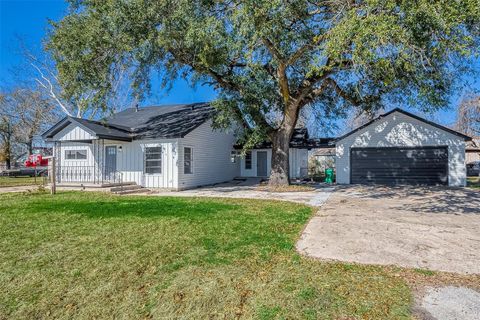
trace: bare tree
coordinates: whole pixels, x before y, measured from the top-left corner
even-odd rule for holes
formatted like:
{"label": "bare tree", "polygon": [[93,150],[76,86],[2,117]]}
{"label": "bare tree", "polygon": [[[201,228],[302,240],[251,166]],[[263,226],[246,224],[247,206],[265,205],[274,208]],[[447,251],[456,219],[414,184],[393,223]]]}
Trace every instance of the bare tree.
{"label": "bare tree", "polygon": [[385,112],[386,111],[382,108],[374,110],[369,110],[368,112],[359,108],[353,108],[346,118],[344,128],[341,133],[346,133],[351,131],[367,123]]}
{"label": "bare tree", "polygon": [[22,144],[26,147],[28,154],[32,154],[33,150],[33,144],[35,137],[39,136],[50,125],[58,119],[58,115],[54,112],[56,107],[49,99],[45,98],[40,91],[27,88],[16,88],[9,96],[9,102],[11,106],[12,113],[11,117],[16,117],[16,127],[14,130],[15,138],[16,142]]}
{"label": "bare tree", "polygon": [[57,69],[54,61],[48,51],[41,51],[35,50],[36,53],[27,46],[22,38],[18,38],[19,47],[20,53],[24,59],[23,64],[17,69],[17,78],[27,86],[32,87],[37,87],[44,97],[48,99],[57,109],[62,115],[83,118],[94,118],[100,116],[107,111],[112,112],[118,111],[134,104],[135,100],[131,93],[131,88],[128,82],[130,74],[126,69],[119,70],[111,79],[114,90],[108,101],[109,107],[104,109],[96,107],[90,98],[96,93],[91,90],[87,90],[81,94],[69,99],[65,98],[65,89],[59,84]]}
{"label": "bare tree", "polygon": [[12,150],[17,150],[21,149],[26,150],[27,154],[32,154],[34,141],[45,129],[58,119],[58,114],[55,113],[56,106],[53,104],[37,90],[29,88],[17,88],[1,94],[0,109],[0,135],[2,139],[2,152],[8,167],[13,158]]}
{"label": "bare tree", "polygon": [[455,129],[464,133],[468,135],[475,136],[480,136],[480,95],[477,95],[469,93],[464,96],[459,104],[457,108],[457,112],[455,125]]}
{"label": "bare tree", "polygon": [[12,147],[14,134],[13,133],[14,124],[12,122],[13,118],[9,117],[9,106],[7,102],[7,97],[4,93],[0,93],[0,157],[6,164],[6,169],[11,169],[12,157]]}

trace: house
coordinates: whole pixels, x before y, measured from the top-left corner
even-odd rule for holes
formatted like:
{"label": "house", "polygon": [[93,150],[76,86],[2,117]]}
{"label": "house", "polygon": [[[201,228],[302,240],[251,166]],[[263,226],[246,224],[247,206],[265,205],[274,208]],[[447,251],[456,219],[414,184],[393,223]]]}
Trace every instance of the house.
{"label": "house", "polygon": [[159,106],[139,108],[130,108],[115,114],[101,121],[95,121],[70,117],[66,117],[43,134],[45,141],[53,142],[57,164],[57,179],[59,183],[109,184],[122,182],[134,182],[139,185],[150,188],[184,189],[231,180],[239,174],[239,164],[237,160],[232,161],[231,156],[236,139],[233,133],[213,130],[211,126],[211,120],[214,110],[210,105],[203,103],[192,104]]}
{"label": "house", "polygon": [[[211,119],[215,110],[207,103],[159,106],[126,109],[101,121],[96,121],[70,117],[66,117],[42,135],[45,140],[54,144],[55,154],[57,161],[57,181],[61,184],[81,184],[108,185],[127,182],[132,182],[148,188],[165,188],[179,190],[228,181],[240,176],[249,177],[268,177],[270,170],[271,146],[266,143],[248,152],[245,157],[241,157],[233,130],[229,131],[213,130]],[[291,177],[296,178],[307,175],[306,152],[310,141],[307,129],[297,129],[292,137],[291,148]]]}
{"label": "house", "polygon": [[[295,128],[290,142],[289,159],[289,175],[290,179],[302,179],[308,177],[308,151],[314,148],[326,147],[333,139],[329,138],[315,139],[310,139],[307,128]],[[240,158],[240,177],[267,177],[270,175],[271,167],[271,159],[272,149],[271,142],[266,141],[257,145],[251,150],[246,152],[245,156]],[[239,150],[244,147],[241,145],[235,145],[235,149]]]}
{"label": "house", "polygon": [[[45,140],[54,144],[54,154],[57,161],[57,181],[61,184],[87,184],[100,185],[132,182],[144,187],[179,190],[228,181],[236,177],[268,177],[271,167],[271,144],[267,142],[261,143],[242,155],[233,130],[228,131],[214,130],[212,126],[212,117],[215,111],[208,103],[130,108],[99,121],[66,117],[42,135]],[[335,164],[338,183],[438,184],[457,186],[462,186],[466,184],[465,159],[465,142],[471,140],[467,136],[399,109],[395,109],[337,139],[331,138],[311,139],[306,128],[296,128],[290,142],[290,179],[305,178],[308,174],[308,150],[335,148]]]}
{"label": "house", "polygon": [[416,184],[462,186],[466,186],[465,148],[466,142],[471,140],[470,137],[438,124],[397,108],[382,115],[362,126],[337,139],[335,143],[336,147],[336,181],[341,184],[360,183],[402,184]]}
{"label": "house", "polygon": [[476,137],[471,140],[472,141],[467,142],[466,147],[466,162],[467,164],[475,161],[480,161],[480,137]]}

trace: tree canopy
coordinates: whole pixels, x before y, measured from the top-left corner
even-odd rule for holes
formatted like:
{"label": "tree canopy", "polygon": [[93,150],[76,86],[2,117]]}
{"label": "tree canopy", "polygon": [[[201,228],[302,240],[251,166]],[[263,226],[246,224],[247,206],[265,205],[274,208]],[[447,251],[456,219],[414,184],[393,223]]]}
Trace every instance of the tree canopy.
{"label": "tree canopy", "polygon": [[[330,0],[326,1],[304,0],[200,0],[151,1],[143,0],[71,0],[71,13],[54,25],[48,46],[52,51],[58,67],[60,80],[69,96],[79,95],[86,91],[93,91],[92,100],[102,107],[114,90],[112,84],[120,72],[129,72],[135,94],[140,100],[151,91],[152,71],[157,71],[167,88],[177,77],[184,77],[196,84],[209,84],[218,89],[216,126],[225,127],[236,121],[244,127],[246,145],[250,146],[266,137],[274,143],[273,157],[288,150],[288,140],[303,108],[313,108],[320,117],[333,116],[354,106],[370,112],[391,103],[406,104],[427,110],[443,107],[464,73],[472,71],[469,59],[479,55],[480,13],[480,0]],[[289,162],[279,158],[272,165]]]}

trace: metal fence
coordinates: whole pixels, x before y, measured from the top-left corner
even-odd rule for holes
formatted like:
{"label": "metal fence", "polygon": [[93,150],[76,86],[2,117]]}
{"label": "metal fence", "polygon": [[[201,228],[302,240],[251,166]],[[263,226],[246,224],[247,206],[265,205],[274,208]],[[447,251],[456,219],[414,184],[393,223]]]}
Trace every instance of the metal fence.
{"label": "metal fence", "polygon": [[94,184],[113,183],[118,183],[123,182],[123,176],[121,172],[111,169],[107,167],[100,168],[97,166],[63,166],[57,169],[57,182],[62,183],[90,183]]}

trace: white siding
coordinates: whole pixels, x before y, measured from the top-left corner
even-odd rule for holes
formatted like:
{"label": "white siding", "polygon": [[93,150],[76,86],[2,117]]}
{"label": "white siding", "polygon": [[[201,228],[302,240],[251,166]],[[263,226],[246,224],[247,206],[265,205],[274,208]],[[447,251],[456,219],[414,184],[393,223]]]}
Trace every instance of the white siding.
{"label": "white siding", "polygon": [[[94,150],[93,145],[88,143],[68,142],[62,142],[60,150],[61,154],[60,157],[61,161],[60,165],[63,167],[68,166],[83,166],[81,167],[90,166],[94,166]],[[66,159],[65,154],[67,150],[87,150],[87,159],[77,160],[72,160]]]}
{"label": "white siding", "polygon": [[59,141],[84,140],[89,140],[96,139],[96,137],[83,128],[79,126],[76,124],[70,124],[54,136],[54,139]]}
{"label": "white siding", "polygon": [[[228,181],[239,175],[239,161],[232,163],[230,158],[236,139],[233,133],[220,130],[213,130],[211,127],[211,121],[207,121],[181,139],[179,139],[178,152],[178,189],[185,189],[205,185]],[[184,158],[183,147],[191,147],[193,150],[193,174],[184,174],[183,162]]]}
{"label": "white siding", "polygon": [[[87,183],[93,183],[95,178],[98,167],[95,165],[94,146],[88,143],[68,142],[62,142],[60,147],[55,147],[54,154],[57,158],[57,178],[59,182],[75,182],[80,181]],[[67,159],[65,154],[67,150],[87,150],[87,158],[77,160],[71,159]]]}
{"label": "white siding", "polygon": [[[290,170],[289,174],[292,179],[298,178],[302,178],[306,176],[308,172],[308,150],[304,149],[290,148],[289,153],[289,162]],[[252,169],[245,169],[245,157],[241,157],[240,162],[240,166],[241,168],[240,173],[242,177],[257,177],[257,151],[267,151],[267,172],[270,173],[271,169],[271,158],[272,154],[271,149],[253,149],[252,152]]]}
{"label": "white siding", "polygon": [[464,186],[466,182],[465,155],[465,141],[460,137],[398,112],[394,112],[386,117],[359,131],[341,140],[336,143],[336,175],[337,183],[344,184],[350,184],[350,148],[355,147],[393,147],[406,146],[410,147],[415,146],[448,146],[449,168],[449,186]]}
{"label": "white siding", "polygon": [[[161,188],[176,189],[178,185],[177,164],[177,141],[174,139],[164,139],[160,140],[142,140],[130,142],[109,142],[104,145],[117,145],[117,170],[122,173],[123,181],[128,182],[135,182],[139,185],[149,188]],[[148,174],[144,173],[144,153],[145,147],[155,147],[162,146],[162,169],[160,174]]]}

